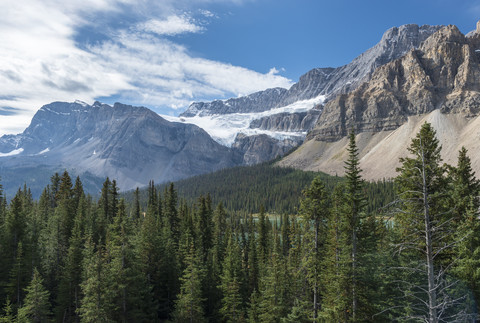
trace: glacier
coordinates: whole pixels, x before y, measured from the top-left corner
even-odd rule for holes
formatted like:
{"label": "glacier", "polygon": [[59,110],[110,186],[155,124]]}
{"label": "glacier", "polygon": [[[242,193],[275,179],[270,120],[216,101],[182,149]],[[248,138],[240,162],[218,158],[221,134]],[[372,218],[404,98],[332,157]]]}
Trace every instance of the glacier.
{"label": "glacier", "polygon": [[200,116],[200,113],[192,117],[179,117],[164,115],[159,115],[168,121],[173,122],[179,122],[193,124],[198,126],[203,129],[216,141],[224,146],[231,147],[238,133],[244,134],[248,136],[261,134],[265,134],[279,140],[295,137],[305,138],[307,132],[284,132],[255,129],[249,129],[250,123],[254,120],[282,113],[291,113],[306,112],[319,105],[323,104],[326,98],[323,94],[312,99],[298,101],[289,105],[262,112],[246,113],[219,114],[205,115]]}

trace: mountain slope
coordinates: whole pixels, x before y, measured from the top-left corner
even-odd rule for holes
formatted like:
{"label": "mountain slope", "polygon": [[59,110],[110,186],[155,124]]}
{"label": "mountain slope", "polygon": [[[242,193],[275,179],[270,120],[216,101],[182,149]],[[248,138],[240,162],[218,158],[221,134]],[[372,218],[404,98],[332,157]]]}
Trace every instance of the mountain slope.
{"label": "mountain slope", "polygon": [[353,126],[356,131],[360,149],[361,165],[365,170],[364,174],[369,180],[395,176],[395,168],[398,164],[398,158],[407,154],[406,148],[420,127],[420,123],[426,120],[432,122],[444,147],[443,158],[450,163],[455,163],[457,152],[463,144],[471,151],[472,160],[476,171],[480,171],[479,147],[476,143],[476,132],[472,130],[478,125],[478,117],[480,110],[480,31],[467,38],[454,26],[447,26],[438,31],[426,40],[419,49],[411,51],[401,58],[379,67],[373,74],[369,82],[363,84],[353,92],[341,95],[327,103],[315,127],[307,136],[306,142],[295,152],[286,157],[280,164],[311,170],[322,170],[332,173],[344,174],[342,162],[345,157],[346,135]]}
{"label": "mountain slope", "polygon": [[75,169],[77,173],[89,172],[100,177],[109,176],[116,179],[121,189],[128,189],[147,184],[150,179],[160,182],[179,179],[241,164],[241,157],[234,151],[217,143],[202,129],[194,125],[168,122],[149,109],[116,103],[113,107],[97,102],[91,106],[78,102],[72,103],[56,102],[42,107],[35,115],[30,125],[22,134],[15,136],[3,136],[0,140],[0,167],[10,169],[21,167],[26,168],[34,168],[40,165],[58,168]]}

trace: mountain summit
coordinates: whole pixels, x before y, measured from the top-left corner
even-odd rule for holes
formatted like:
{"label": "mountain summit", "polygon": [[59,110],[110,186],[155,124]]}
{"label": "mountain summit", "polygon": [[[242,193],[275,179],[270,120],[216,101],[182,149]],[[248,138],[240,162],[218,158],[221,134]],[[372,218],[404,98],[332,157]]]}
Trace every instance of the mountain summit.
{"label": "mountain summit", "polygon": [[0,167],[11,169],[26,169],[46,167],[52,170],[74,169],[79,175],[87,172],[100,177],[109,176],[116,179],[121,189],[131,189],[137,186],[144,186],[152,179],[159,182],[176,180],[240,164],[240,156],[230,149],[217,143],[203,130],[195,125],[169,122],[147,108],[130,106],[117,103],[113,106],[96,102],[91,106],[78,101],[74,103],[56,102],[44,106],[35,114],[29,127],[21,134],[15,136],[9,135],[0,138]]}
{"label": "mountain summit", "polygon": [[332,173],[343,173],[342,161],[345,154],[346,136],[352,127],[356,130],[360,150],[361,162],[366,179],[378,179],[394,176],[399,157],[403,155],[410,140],[416,133],[423,122],[427,121],[432,123],[443,146],[443,158],[447,162],[455,165],[458,152],[463,145],[471,151],[472,164],[476,172],[480,171],[480,162],[478,141],[477,137],[480,109],[480,33],[476,32],[466,36],[461,33],[456,26],[451,25],[442,28],[426,39],[418,49],[412,49],[404,56],[377,68],[369,80],[350,93],[340,95],[326,104],[314,128],[307,136],[306,142],[294,153],[288,156],[281,164],[306,169],[323,170]]}

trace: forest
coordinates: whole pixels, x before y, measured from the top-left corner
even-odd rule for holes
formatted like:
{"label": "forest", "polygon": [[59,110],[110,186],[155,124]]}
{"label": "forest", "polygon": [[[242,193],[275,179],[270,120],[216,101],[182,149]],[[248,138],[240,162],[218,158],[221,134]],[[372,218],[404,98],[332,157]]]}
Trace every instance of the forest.
{"label": "forest", "polygon": [[[147,190],[120,194],[115,180],[106,179],[99,197],[85,195],[80,177],[73,180],[67,172],[54,175],[38,200],[34,200],[27,185],[19,189],[8,202],[0,185],[0,322],[391,322],[475,322],[478,318],[478,306],[480,299],[480,241],[479,198],[480,184],[472,170],[467,150],[463,148],[459,151],[457,165],[443,164],[441,157],[441,147],[430,124],[425,123],[401,159],[397,177],[391,182],[368,183],[363,180],[354,131],[350,131],[345,177],[333,179],[321,174],[308,173],[303,189],[291,193],[297,198],[280,207],[275,207],[276,201],[287,199],[289,186],[266,181],[261,188],[277,187],[263,196],[245,197],[250,191],[258,195],[262,192],[243,183],[241,191],[226,193],[232,180],[218,174],[218,187],[197,177],[181,195],[174,184],[155,186],[152,181]],[[275,170],[274,178],[292,178],[290,170]],[[262,168],[252,168],[252,178],[261,176]],[[234,172],[249,172],[243,168]]]}

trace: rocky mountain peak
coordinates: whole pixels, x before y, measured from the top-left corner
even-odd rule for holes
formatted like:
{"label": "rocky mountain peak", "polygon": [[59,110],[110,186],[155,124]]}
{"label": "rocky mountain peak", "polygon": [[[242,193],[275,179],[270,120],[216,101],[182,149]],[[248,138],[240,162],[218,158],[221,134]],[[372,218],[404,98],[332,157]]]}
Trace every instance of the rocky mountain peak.
{"label": "rocky mountain peak", "polygon": [[245,97],[207,102],[194,102],[181,116],[190,117],[197,115],[222,114],[239,112],[243,113],[265,111],[273,108],[286,106],[302,100],[308,100],[323,95],[329,100],[342,93],[347,93],[355,89],[368,79],[376,68],[402,56],[412,49],[417,48],[432,34],[443,26],[434,26],[410,24],[391,28],[384,33],[381,39],[377,44],[360,55],[347,65],[335,68],[314,68],[300,77],[299,81],[289,89],[269,89],[265,91],[261,91]]}
{"label": "rocky mountain peak", "polygon": [[480,76],[479,59],[475,53],[476,48],[472,41],[461,33],[456,26],[450,25],[440,29],[424,41],[419,49],[410,50],[406,55],[382,66],[373,73],[371,79],[349,94],[342,95],[326,104],[314,130],[308,135],[308,139],[316,138],[317,140],[336,141],[346,135],[347,129],[353,126],[360,132],[374,132],[394,130],[405,122],[409,116],[428,113],[438,109],[444,112],[461,112],[467,115],[475,115],[479,112],[480,94]]}

